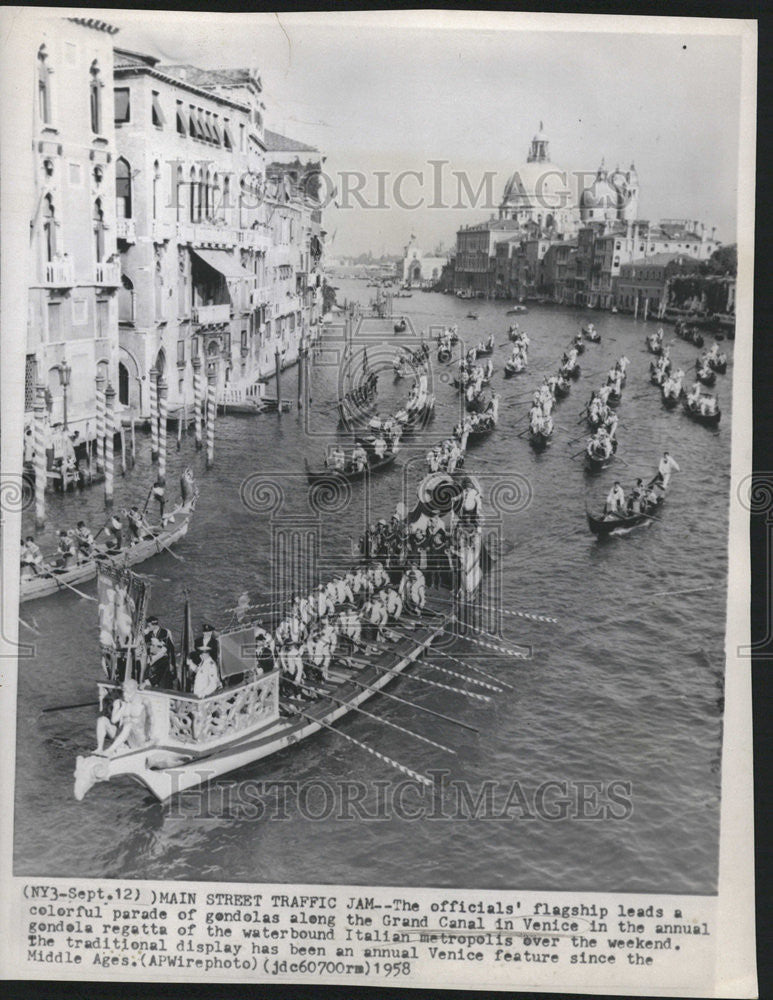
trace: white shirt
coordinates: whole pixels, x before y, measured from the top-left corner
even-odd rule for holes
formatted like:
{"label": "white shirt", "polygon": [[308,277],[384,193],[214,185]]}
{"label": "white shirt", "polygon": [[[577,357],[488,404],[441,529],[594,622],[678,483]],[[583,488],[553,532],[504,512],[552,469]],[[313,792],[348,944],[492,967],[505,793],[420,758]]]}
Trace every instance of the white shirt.
{"label": "white shirt", "polygon": [[204,698],[214,693],[220,685],[217,666],[212,658],[209,654],[203,653],[201,661],[196,671],[193,689],[193,694],[199,698]]}

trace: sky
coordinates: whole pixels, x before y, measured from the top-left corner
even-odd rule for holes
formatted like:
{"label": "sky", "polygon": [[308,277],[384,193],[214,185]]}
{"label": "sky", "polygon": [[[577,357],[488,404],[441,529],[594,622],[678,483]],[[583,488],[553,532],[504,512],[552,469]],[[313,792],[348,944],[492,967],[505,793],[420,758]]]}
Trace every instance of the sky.
{"label": "sky", "polygon": [[[739,129],[741,45],[737,34],[707,34],[708,20],[563,17],[547,15],[427,12],[211,15],[104,10],[104,20],[121,28],[114,44],[156,55],[166,62],[188,62],[205,68],[255,66],[263,81],[267,127],[318,147],[326,158],[324,170],[337,188],[339,208],[329,205],[324,217],[330,255],[399,252],[413,233],[424,249],[453,246],[457,228],[492,215],[493,206],[458,197],[454,171],[465,174],[474,190],[489,171],[495,205],[508,178],[526,159],[530,141],[541,121],[550,140],[551,161],[567,171],[594,171],[604,156],[607,168],[636,166],[641,186],[640,217],[703,220],[725,243],[735,240]],[[362,174],[364,208],[351,192]],[[654,30],[667,20],[665,33]],[[443,184],[432,183],[441,171]]]}

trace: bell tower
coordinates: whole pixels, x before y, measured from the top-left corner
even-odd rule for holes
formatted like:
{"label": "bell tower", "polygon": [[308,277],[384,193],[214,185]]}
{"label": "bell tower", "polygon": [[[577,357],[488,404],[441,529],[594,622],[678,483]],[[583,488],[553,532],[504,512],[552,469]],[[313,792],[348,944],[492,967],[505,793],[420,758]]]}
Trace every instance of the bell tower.
{"label": "bell tower", "polygon": [[528,157],[528,162],[549,162],[549,141],[544,131],[543,121],[540,121],[539,132],[533,137]]}

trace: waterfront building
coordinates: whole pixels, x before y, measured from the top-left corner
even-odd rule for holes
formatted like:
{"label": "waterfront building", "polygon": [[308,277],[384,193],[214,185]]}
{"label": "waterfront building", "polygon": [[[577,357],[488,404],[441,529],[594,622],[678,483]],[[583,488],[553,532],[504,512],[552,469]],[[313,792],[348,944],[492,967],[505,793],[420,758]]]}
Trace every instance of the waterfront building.
{"label": "waterfront building", "polygon": [[418,245],[416,236],[412,234],[408,243],[404,249],[402,261],[398,266],[399,277],[403,285],[411,287],[432,287],[438,283],[447,259],[440,248],[436,249],[434,254],[425,254]]}
{"label": "waterfront building", "polygon": [[320,267],[321,249],[320,206],[304,195],[295,162],[299,151],[316,151],[266,130],[261,77],[252,69],[205,70],[189,65],[164,65],[152,57],[117,48],[114,89],[115,93],[117,233],[121,257],[119,397],[137,416],[149,413],[148,377],[153,368],[167,381],[169,414],[191,412],[194,366],[215,380],[218,400],[233,402],[262,394],[264,379],[274,371],[277,349],[284,365],[297,358],[299,337],[311,320],[309,276]]}
{"label": "waterfront building", "polygon": [[266,129],[266,209],[271,235],[268,264],[271,282],[269,311],[264,318],[259,366],[259,375],[264,378],[276,370],[277,352],[281,368],[295,362],[304,339],[313,338],[321,321],[323,308],[324,263],[323,259],[325,234],[322,224],[322,167],[324,159],[316,148]]}
{"label": "waterfront building", "polygon": [[[713,230],[696,221],[667,219],[655,224],[639,217],[640,182],[634,163],[626,170],[607,171],[603,160],[594,172],[569,173],[551,161],[547,136],[542,124],[532,140],[526,162],[520,165],[506,182],[497,217],[458,230],[453,288],[459,293],[521,299],[546,296],[558,302],[606,309],[613,305],[614,283],[623,265],[638,258],[676,252],[706,261],[720,245]],[[587,175],[592,179],[585,187],[581,179]]]}
{"label": "waterfront building", "polygon": [[[118,396],[137,416],[149,413],[149,372],[154,368],[167,383],[170,414],[193,406],[193,359],[202,359],[202,371],[215,377],[219,393],[234,380],[252,375],[249,357],[256,358],[263,311],[268,307],[267,256],[272,240],[261,199],[265,162],[261,78],[249,70],[207,71],[191,66],[165,66],[152,57],[116,48],[115,65],[116,188],[121,276],[119,303],[121,377]],[[248,344],[248,355],[234,359],[233,343]]]}
{"label": "waterfront building", "polygon": [[25,387],[25,423],[31,422],[37,382],[45,386],[50,423],[64,422],[82,441],[95,434],[96,376],[101,374],[116,387],[118,374],[118,337],[117,290],[120,285],[120,266],[116,257],[115,144],[112,105],[113,38],[118,29],[94,18],[41,19],[38,32],[31,32],[26,57],[35,73],[35,96],[24,145],[29,162],[29,260]]}
{"label": "waterfront building", "polygon": [[667,254],[661,253],[638,258],[621,266],[620,274],[615,281],[615,303],[619,311],[646,315],[663,316],[668,305],[668,282],[677,275],[695,274],[699,271],[700,263],[696,258],[683,254]]}

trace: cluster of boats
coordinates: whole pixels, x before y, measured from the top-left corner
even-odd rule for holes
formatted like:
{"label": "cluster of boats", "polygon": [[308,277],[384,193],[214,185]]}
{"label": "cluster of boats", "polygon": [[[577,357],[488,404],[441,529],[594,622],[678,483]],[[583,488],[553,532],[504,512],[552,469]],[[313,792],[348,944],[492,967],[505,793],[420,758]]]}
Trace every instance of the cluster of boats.
{"label": "cluster of boats", "polygon": [[586,470],[595,473],[601,471],[609,466],[614,458],[618,446],[617,433],[618,417],[614,410],[622,398],[622,392],[627,380],[627,368],[630,362],[627,357],[621,356],[609,371],[604,385],[593,392],[586,409],[586,419],[593,433],[587,440],[584,455]]}
{"label": "cluster of boats", "polygon": [[505,378],[509,378],[526,370],[528,359],[528,349],[530,341],[526,332],[521,330],[517,322],[510,326],[508,332],[508,339],[513,345],[511,354],[504,367],[504,374]]}
{"label": "cluster of boats", "polygon": [[339,420],[342,425],[346,427],[354,426],[373,409],[377,398],[378,384],[378,377],[376,373],[368,370],[364,366],[361,384],[352,388],[339,397],[338,404]]}
{"label": "cluster of boats", "polygon": [[649,334],[646,339],[648,351],[658,356],[650,363],[650,381],[660,387],[663,404],[669,409],[675,409],[681,400],[685,413],[696,421],[710,427],[716,427],[721,419],[721,412],[717,397],[704,391],[704,387],[714,387],[718,375],[727,371],[727,356],[720,350],[716,342],[696,359],[696,381],[689,392],[685,391],[683,384],[685,373],[682,369],[674,369],[670,357],[670,346],[663,343],[663,331],[660,327],[657,332]]}

